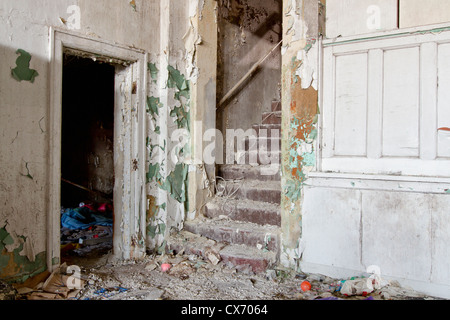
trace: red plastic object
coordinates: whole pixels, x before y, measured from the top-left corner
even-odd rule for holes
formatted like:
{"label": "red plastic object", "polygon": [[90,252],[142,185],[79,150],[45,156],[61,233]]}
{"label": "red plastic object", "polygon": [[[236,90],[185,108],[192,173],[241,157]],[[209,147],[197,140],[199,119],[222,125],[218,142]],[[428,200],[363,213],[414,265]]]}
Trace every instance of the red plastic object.
{"label": "red plastic object", "polygon": [[303,292],[310,291],[312,287],[310,283],[308,281],[304,281],[301,285],[301,288]]}

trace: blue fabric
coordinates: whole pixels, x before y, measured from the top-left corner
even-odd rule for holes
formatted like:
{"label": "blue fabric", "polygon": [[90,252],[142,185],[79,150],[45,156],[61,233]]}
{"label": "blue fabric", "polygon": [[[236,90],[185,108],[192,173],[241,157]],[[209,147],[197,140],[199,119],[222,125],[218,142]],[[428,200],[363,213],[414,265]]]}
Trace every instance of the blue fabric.
{"label": "blue fabric", "polygon": [[92,226],[113,226],[113,219],[108,217],[105,215],[98,214],[93,212],[87,208],[78,208],[74,209],[68,209],[62,214],[61,219],[61,223],[62,227],[67,228],[73,230],[82,230],[87,229]]}

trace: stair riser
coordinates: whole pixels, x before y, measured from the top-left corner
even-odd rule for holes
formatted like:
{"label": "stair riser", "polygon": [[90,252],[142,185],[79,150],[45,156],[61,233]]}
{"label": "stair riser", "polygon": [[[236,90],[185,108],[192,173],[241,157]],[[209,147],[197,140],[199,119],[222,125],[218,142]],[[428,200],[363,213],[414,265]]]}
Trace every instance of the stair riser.
{"label": "stair riser", "polygon": [[264,181],[280,181],[281,178],[280,173],[280,166],[275,165],[273,170],[264,174],[264,172],[261,172],[261,167],[257,167],[250,169],[245,169],[234,167],[221,168],[219,172],[220,176],[226,180],[237,180],[244,179]]}
{"label": "stair riser", "polygon": [[221,254],[222,260],[224,263],[229,265],[236,266],[250,266],[251,270],[256,274],[260,274],[266,272],[268,268],[273,262],[270,261],[266,259],[262,259],[242,257],[235,256],[233,255]]}
{"label": "stair riser", "polygon": [[244,230],[237,230],[232,228],[221,226],[204,226],[197,224],[185,224],[185,230],[208,238],[219,242],[223,242],[233,244],[246,245],[257,249],[259,244],[262,248],[270,251],[277,252],[279,247],[279,242],[277,234],[265,234]]}
{"label": "stair riser", "polygon": [[214,207],[210,208],[209,205],[205,206],[205,213],[206,217],[211,218],[218,218],[221,216],[226,216],[231,219],[237,221],[249,222],[258,224],[263,226],[266,225],[272,225],[281,227],[281,218],[279,210],[275,211],[276,210],[271,211],[270,209],[244,208],[236,208],[225,207],[225,211],[221,208]]}
{"label": "stair riser", "polygon": [[225,188],[225,195],[233,195],[233,198],[238,199],[245,199],[264,202],[277,204],[281,204],[281,189],[279,190],[248,188],[239,188],[235,185],[230,185]]}

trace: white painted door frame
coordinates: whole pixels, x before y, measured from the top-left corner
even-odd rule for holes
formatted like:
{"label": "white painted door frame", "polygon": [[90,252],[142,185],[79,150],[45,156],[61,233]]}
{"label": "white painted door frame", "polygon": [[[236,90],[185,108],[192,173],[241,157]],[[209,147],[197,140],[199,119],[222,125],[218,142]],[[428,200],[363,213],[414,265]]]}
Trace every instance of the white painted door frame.
{"label": "white painted door frame", "polygon": [[116,65],[115,88],[114,170],[115,174],[114,199],[114,255],[116,259],[138,259],[145,256],[146,216],[145,178],[146,150],[145,140],[146,126],[147,68],[148,55],[144,51],[115,44],[100,39],[96,39],[59,29],[50,28],[50,80],[49,127],[48,200],[47,259],[48,270],[52,270],[60,264],[61,161],[62,91],[63,55],[65,49],[71,49],[110,58],[115,62],[120,61],[122,65]]}

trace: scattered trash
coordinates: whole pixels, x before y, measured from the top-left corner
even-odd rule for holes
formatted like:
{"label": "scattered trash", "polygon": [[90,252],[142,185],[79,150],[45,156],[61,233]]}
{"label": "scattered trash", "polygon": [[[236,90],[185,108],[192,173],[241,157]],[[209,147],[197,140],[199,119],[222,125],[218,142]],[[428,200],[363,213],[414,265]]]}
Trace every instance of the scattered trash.
{"label": "scattered trash", "polygon": [[303,292],[305,292],[310,291],[312,287],[310,282],[306,281],[304,281],[303,283],[302,281],[301,288]]}
{"label": "scattered trash", "polygon": [[108,299],[112,297],[121,293],[127,292],[130,289],[128,289],[118,286],[111,288],[101,288],[95,291],[94,294],[95,296],[99,297],[104,300],[104,299]]}
{"label": "scattered trash", "polygon": [[364,278],[354,279],[348,280],[344,282],[340,291],[342,295],[347,296],[352,296],[356,295],[361,296],[366,296],[370,294],[376,290],[380,289],[388,283],[382,281],[379,276],[372,276],[369,278]]}
{"label": "scattered trash", "polygon": [[331,296],[329,297],[318,299],[316,300],[344,300],[333,296]]}
{"label": "scattered trash", "polygon": [[145,267],[145,270],[150,271],[152,271],[156,269],[157,268],[157,264],[153,262],[148,263]]}
{"label": "scattered trash", "polygon": [[14,287],[4,282],[0,281],[0,300],[15,300],[17,293],[18,293]]}
{"label": "scattered trash", "polygon": [[102,211],[98,210],[97,211],[93,205],[84,205],[81,207],[75,208],[71,208],[63,210],[61,218],[61,224],[63,228],[74,230],[83,230],[93,226],[113,226],[112,210],[106,211],[107,205],[102,204],[100,207]]}
{"label": "scattered trash", "polygon": [[[67,271],[70,270],[65,263],[52,273],[44,272],[34,277],[29,279],[24,284],[16,284],[14,285],[18,293],[18,300],[65,300],[74,299],[85,285],[86,283],[79,275],[75,275]],[[76,283],[74,284],[74,279]]]}
{"label": "scattered trash", "polygon": [[214,265],[217,265],[221,260],[222,259],[220,255],[217,251],[210,247],[207,247],[204,254],[209,261],[210,262]]}
{"label": "scattered trash", "polygon": [[61,209],[61,253],[63,257],[71,255],[76,255],[81,257],[90,255],[95,252],[101,255],[112,249],[113,243],[113,208],[111,204],[105,203],[96,204],[90,203],[85,204],[81,202],[78,208]]}
{"label": "scattered trash", "polygon": [[186,280],[196,271],[194,267],[189,262],[185,261],[176,265],[170,269],[170,275],[175,276],[181,279],[182,280]]}

